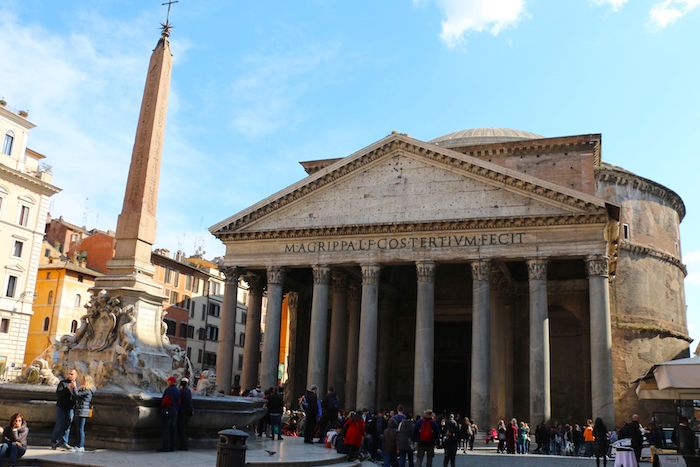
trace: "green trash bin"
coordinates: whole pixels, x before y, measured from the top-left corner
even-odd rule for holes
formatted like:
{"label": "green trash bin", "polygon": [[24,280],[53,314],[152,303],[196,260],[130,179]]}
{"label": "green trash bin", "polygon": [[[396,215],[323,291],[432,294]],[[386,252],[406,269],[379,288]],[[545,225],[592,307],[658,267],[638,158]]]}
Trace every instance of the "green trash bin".
{"label": "green trash bin", "polygon": [[217,460],[216,467],[244,467],[246,462],[246,453],[247,447],[245,443],[249,435],[245,432],[234,428],[218,431],[219,439],[217,446]]}

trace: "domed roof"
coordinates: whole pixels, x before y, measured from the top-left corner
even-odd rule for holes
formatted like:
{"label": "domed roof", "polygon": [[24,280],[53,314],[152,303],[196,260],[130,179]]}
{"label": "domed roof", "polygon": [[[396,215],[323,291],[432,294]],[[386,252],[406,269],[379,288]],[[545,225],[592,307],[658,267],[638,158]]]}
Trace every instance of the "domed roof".
{"label": "domed roof", "polygon": [[544,136],[529,132],[520,130],[505,128],[476,128],[462,130],[447,134],[431,140],[430,142],[444,148],[454,148],[484,144],[544,138]]}

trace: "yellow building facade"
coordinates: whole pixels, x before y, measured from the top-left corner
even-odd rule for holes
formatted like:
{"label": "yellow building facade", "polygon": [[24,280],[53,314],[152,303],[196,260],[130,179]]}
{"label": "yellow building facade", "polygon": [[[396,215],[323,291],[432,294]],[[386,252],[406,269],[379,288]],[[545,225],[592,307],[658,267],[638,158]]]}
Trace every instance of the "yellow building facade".
{"label": "yellow building facade", "polygon": [[64,335],[74,333],[80,327],[80,318],[86,313],[85,306],[91,296],[89,290],[95,286],[95,278],[103,274],[86,267],[73,259],[55,257],[56,252],[48,243],[44,242],[42,249],[41,263],[38,270],[33,308],[33,314],[30,320],[24,362],[28,364],[38,357],[53,359],[53,344]]}

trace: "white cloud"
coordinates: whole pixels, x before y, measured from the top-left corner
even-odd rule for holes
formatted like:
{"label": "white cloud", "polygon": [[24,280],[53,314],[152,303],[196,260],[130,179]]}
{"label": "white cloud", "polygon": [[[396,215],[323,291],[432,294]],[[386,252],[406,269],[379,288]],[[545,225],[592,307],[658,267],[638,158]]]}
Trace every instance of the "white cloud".
{"label": "white cloud", "polygon": [[689,13],[697,7],[700,6],[700,0],[664,0],[654,5],[653,5],[650,11],[649,16],[651,23],[657,28],[662,29]]}
{"label": "white cloud", "polygon": [[629,1],[627,0],[593,0],[593,3],[600,6],[605,5],[610,6],[612,10],[616,12],[622,9],[622,7]]}
{"label": "white cloud", "polygon": [[[435,0],[444,15],[440,37],[451,49],[464,44],[466,33],[471,32],[482,32],[486,31],[496,36],[501,31],[516,24],[526,16],[525,0]],[[414,4],[418,3],[414,0]]]}

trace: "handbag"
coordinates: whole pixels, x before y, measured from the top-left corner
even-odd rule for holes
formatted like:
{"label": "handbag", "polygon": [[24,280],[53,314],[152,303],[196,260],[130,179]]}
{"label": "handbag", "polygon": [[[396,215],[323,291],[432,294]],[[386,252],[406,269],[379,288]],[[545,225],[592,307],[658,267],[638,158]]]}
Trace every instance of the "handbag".
{"label": "handbag", "polygon": [[92,418],[93,416],[93,407],[91,406],[89,407],[88,418]]}
{"label": "handbag", "polygon": [[504,441],[506,440],[506,436],[505,433],[501,432],[499,432],[498,435],[498,440],[500,441]]}

